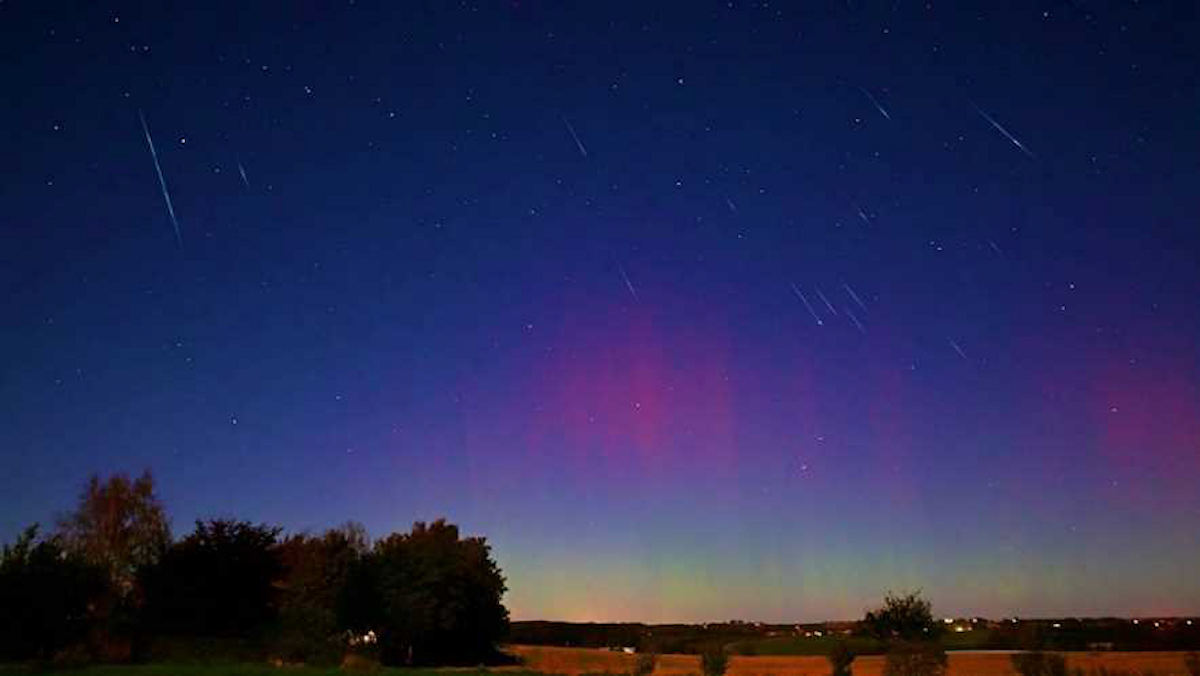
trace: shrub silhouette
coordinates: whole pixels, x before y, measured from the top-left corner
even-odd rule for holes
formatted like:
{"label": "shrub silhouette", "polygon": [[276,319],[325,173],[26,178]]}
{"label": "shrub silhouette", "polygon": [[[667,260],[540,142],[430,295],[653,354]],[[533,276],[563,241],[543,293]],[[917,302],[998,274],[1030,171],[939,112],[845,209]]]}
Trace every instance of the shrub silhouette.
{"label": "shrub silhouette", "polygon": [[944,676],[947,666],[947,656],[939,644],[927,641],[905,641],[899,640],[893,642],[885,657],[883,676]]}
{"label": "shrub silhouette", "polygon": [[723,676],[727,670],[728,664],[728,656],[722,647],[714,647],[705,650],[701,656],[701,665],[704,676]]}
{"label": "shrub silhouette", "polygon": [[65,648],[78,644],[83,640],[91,622],[89,604],[107,589],[107,575],[105,570],[65,551],[59,538],[39,539],[36,525],[25,530],[13,545],[5,545],[0,553],[0,660],[48,659]]}
{"label": "shrub silhouette", "polygon": [[850,676],[851,672],[851,666],[856,656],[854,652],[845,641],[839,640],[833,646],[827,656],[831,669],[832,676]]}
{"label": "shrub silhouette", "polygon": [[653,653],[641,653],[637,655],[632,673],[633,676],[650,676],[654,671],[657,661],[657,655]]}
{"label": "shrub silhouette", "polygon": [[1196,652],[1188,652],[1184,658],[1184,664],[1190,676],[1200,676],[1200,653]]}
{"label": "shrub silhouette", "polygon": [[1011,661],[1014,668],[1021,676],[1069,676],[1065,657],[1059,654],[1040,651],[1029,651],[1011,655]]}

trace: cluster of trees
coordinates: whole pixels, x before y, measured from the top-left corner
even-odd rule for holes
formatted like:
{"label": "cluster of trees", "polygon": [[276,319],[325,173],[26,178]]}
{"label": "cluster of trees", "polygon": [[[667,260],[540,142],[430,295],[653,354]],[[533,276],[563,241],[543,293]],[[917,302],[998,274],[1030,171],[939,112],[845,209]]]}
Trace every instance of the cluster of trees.
{"label": "cluster of trees", "polygon": [[351,524],[316,535],[283,535],[281,528],[232,519],[197,521],[192,532],[175,541],[150,474],[132,480],[122,475],[89,481],[74,512],[62,519],[56,532],[43,535],[35,525],[0,552],[0,661],[47,660],[67,654],[102,660],[133,660],[160,656],[167,647],[184,654],[198,645],[209,651],[239,649],[238,657],[271,657],[287,662],[334,662],[351,650],[365,652],[387,664],[479,664],[497,658],[496,644],[508,629],[508,613],[501,601],[506,584],[484,538],[460,536],[457,527],[440,520],[372,542],[361,526]]}

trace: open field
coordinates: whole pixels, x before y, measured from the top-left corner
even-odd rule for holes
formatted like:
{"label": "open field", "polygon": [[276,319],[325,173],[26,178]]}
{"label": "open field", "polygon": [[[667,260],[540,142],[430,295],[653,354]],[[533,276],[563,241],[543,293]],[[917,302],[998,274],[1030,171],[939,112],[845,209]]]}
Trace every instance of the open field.
{"label": "open field", "polygon": [[[832,635],[827,635],[820,637],[809,637],[785,636],[758,638],[734,641],[728,646],[733,655],[806,655],[823,657],[839,642],[844,642],[859,655],[868,655],[884,652],[883,643],[869,637]],[[964,650],[980,650],[997,647],[988,643],[992,636],[990,631],[981,630],[958,633],[947,633],[940,638],[941,643],[947,651]]]}
{"label": "open field", "polygon": [[[497,676],[494,671],[471,668],[448,668],[430,669],[408,668],[381,668],[368,672],[348,672],[336,667],[321,667],[299,666],[277,667],[261,663],[193,664],[158,663],[141,665],[102,665],[56,670],[29,670],[21,667],[0,665],[0,676],[222,676],[345,676],[356,673],[365,676]],[[542,676],[528,672],[521,668],[505,668],[505,676]]]}
{"label": "open field", "polygon": [[[601,649],[530,646],[509,646],[507,650],[522,657],[525,663],[518,667],[503,667],[486,670],[469,668],[415,669],[385,668],[370,672],[370,676],[534,676],[554,674],[577,676],[581,674],[626,674],[632,671],[636,656]],[[233,664],[180,664],[108,665],[35,672],[40,676],[282,676],[344,676],[348,673],[336,667],[275,667],[265,664],[237,663]],[[1137,675],[1152,671],[1157,676],[1186,676],[1182,652],[1113,652],[1109,653],[1066,653],[1069,668],[1121,670]],[[829,666],[824,657],[807,655],[774,655],[770,656],[733,656],[727,676],[829,676]],[[1015,676],[1008,653],[950,653],[949,676]],[[660,656],[654,675],[659,676],[694,676],[700,673],[699,656],[669,654]],[[854,662],[853,676],[881,676],[882,656],[864,656]],[[0,666],[0,676],[33,673],[17,668]]]}
{"label": "open field", "polygon": [[[607,650],[534,646],[509,646],[509,651],[522,657],[524,661],[522,668],[537,672],[574,676],[586,673],[629,673],[634,665],[635,656]],[[1158,676],[1183,676],[1187,674],[1183,661],[1184,653],[1175,652],[1067,653],[1068,668],[1123,670],[1139,673],[1153,671]],[[829,665],[824,657],[808,655],[774,655],[770,656],[735,656],[731,658],[727,676],[829,676]],[[951,653],[949,657],[949,676],[1016,676],[1007,653],[978,653]],[[682,676],[700,673],[699,657],[694,655],[662,655],[654,673],[658,676]],[[853,666],[853,676],[881,676],[883,660],[882,656],[865,656],[857,659]]]}

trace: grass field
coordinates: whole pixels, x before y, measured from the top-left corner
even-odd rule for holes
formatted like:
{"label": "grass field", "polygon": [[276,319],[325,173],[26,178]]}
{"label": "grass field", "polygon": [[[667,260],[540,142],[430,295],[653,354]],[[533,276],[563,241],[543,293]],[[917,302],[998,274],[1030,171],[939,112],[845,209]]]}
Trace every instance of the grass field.
{"label": "grass field", "polygon": [[[298,666],[276,667],[268,664],[234,663],[230,664],[158,664],[136,665],[105,665],[71,669],[43,671],[31,671],[21,668],[0,666],[0,675],[59,676],[344,676],[351,673],[360,673],[364,676],[497,676],[496,672],[472,668],[413,669],[383,668],[369,672],[346,672],[337,667],[318,667]],[[504,676],[543,676],[520,668],[504,668]]]}
{"label": "grass field", "polygon": [[[636,656],[606,650],[527,646],[511,646],[508,650],[524,658],[523,668],[535,672],[574,676],[587,673],[629,673],[632,669]],[[1140,674],[1151,670],[1158,676],[1186,676],[1182,652],[1153,652],[1115,653],[1067,653],[1068,668],[1124,670]],[[733,656],[730,663],[727,676],[829,676],[829,664],[823,656],[809,655],[772,655],[768,656]],[[1017,676],[1012,668],[1009,653],[951,653],[949,657],[949,676]],[[700,673],[699,657],[694,655],[662,655],[655,671],[655,676],[686,676]],[[853,666],[854,676],[881,676],[883,660],[882,656],[865,656],[857,659]]]}
{"label": "grass field", "polygon": [[[742,655],[808,655],[825,656],[837,642],[842,641],[858,654],[863,655],[882,653],[884,648],[882,643],[874,639],[857,636],[846,637],[842,636],[827,635],[822,637],[781,636],[770,638],[758,638],[732,643],[730,647],[732,653]],[[946,633],[939,639],[946,650],[977,650],[987,648],[991,632],[985,631],[968,631],[959,633],[955,632]]]}
{"label": "grass field", "polygon": [[[511,646],[507,649],[525,660],[522,666],[491,669],[382,669],[370,672],[371,676],[534,676],[554,674],[573,676],[584,674],[626,674],[632,671],[636,656],[606,650],[533,646]],[[344,676],[348,673],[334,667],[275,667],[265,664],[182,664],[108,665],[58,671],[35,672],[41,676]],[[1072,668],[1120,670],[1137,675],[1153,671],[1156,676],[1187,676],[1183,661],[1184,653],[1172,652],[1115,653],[1067,653],[1068,666]],[[729,663],[728,676],[829,676],[829,666],[824,657],[809,655],[773,655],[769,656],[734,656]],[[1007,653],[952,653],[949,657],[949,676],[1016,676]],[[701,672],[698,655],[661,655],[654,676],[695,676]],[[883,662],[881,656],[865,656],[856,660],[853,666],[853,676],[880,676]],[[32,673],[19,669],[0,667],[0,676]]]}

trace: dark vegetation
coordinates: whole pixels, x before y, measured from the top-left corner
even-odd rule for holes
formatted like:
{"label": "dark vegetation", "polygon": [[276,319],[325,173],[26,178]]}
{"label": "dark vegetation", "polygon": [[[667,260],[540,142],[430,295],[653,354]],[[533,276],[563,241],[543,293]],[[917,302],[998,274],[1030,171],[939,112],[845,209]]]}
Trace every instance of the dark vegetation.
{"label": "dark vegetation", "polygon": [[1013,654],[1011,660],[1015,671],[1022,676],[1069,676],[1065,657],[1060,654],[1047,652],[1039,650],[1033,650],[1025,652]]}
{"label": "dark vegetation", "polygon": [[831,676],[851,676],[851,667],[856,655],[852,648],[848,645],[846,641],[837,641],[827,655],[828,660],[831,668]]}
{"label": "dark vegetation", "polygon": [[939,640],[943,631],[943,625],[934,619],[929,602],[915,592],[903,595],[887,594],[883,606],[867,613],[859,626],[859,631],[886,646],[883,676],[941,676],[945,673],[948,661],[945,651]]}
{"label": "dark vegetation", "polygon": [[701,669],[704,676],[723,676],[727,670],[729,657],[725,650],[718,647],[710,647],[701,653]]}
{"label": "dark vegetation", "polygon": [[[884,642],[862,633],[853,621],[801,625],[734,622],[699,625],[672,625],[573,623],[536,621],[512,623],[509,641],[516,644],[592,647],[632,646],[641,650],[657,645],[662,653],[699,654],[709,644],[723,644],[733,655],[827,655],[840,641],[858,655],[882,654],[887,651]],[[1101,649],[1119,651],[1175,651],[1200,650],[1200,618],[1193,618],[1193,625],[1186,625],[1186,619],[1160,619],[1157,628],[1152,620],[1142,620],[1135,624],[1129,619],[1118,618],[1009,620],[974,619],[957,622],[967,631],[944,631],[939,638],[945,650],[1030,650],[1027,635],[1034,631],[1044,635],[1042,649],[1050,651],[1085,651]],[[818,630],[822,635],[805,636]]]}
{"label": "dark vegetation", "polygon": [[653,672],[657,663],[657,655],[654,653],[642,653],[637,655],[632,673],[632,676],[650,676]]}
{"label": "dark vegetation", "polygon": [[66,666],[100,662],[179,661],[339,664],[351,654],[362,665],[478,665],[501,659],[496,646],[508,628],[508,613],[500,601],[506,585],[484,538],[461,537],[456,526],[440,520],[371,542],[360,526],[349,525],[317,535],[301,534],[283,537],[279,527],[229,519],[198,521],[190,534],[173,541],[150,475],[131,480],[123,476],[90,479],[75,510],[61,521],[57,532],[45,536],[33,526],[0,552],[0,661]]}
{"label": "dark vegetation", "polygon": [[[33,526],[0,551],[0,661],[54,666],[112,662],[274,662],[278,664],[343,665],[372,669],[380,665],[474,665],[504,661],[496,646],[511,628],[501,599],[506,585],[484,538],[461,537],[456,526],[439,520],[372,542],[361,526],[350,524],[321,533],[284,535],[279,527],[230,519],[201,520],[182,538],[174,539],[149,474],[138,477],[91,478],[74,509],[48,534]],[[1069,676],[1059,650],[1182,650],[1200,648],[1200,623],[1177,620],[955,621],[954,632],[933,617],[929,603],[918,594],[890,595],[860,621],[800,626],[738,622],[692,625],[513,623],[507,639],[514,643],[592,647],[635,647],[640,653],[633,668],[636,676],[652,673],[658,652],[700,654],[706,676],[722,675],[731,654],[822,654],[828,658],[833,676],[848,676],[856,654],[886,654],[884,676],[943,676],[947,649],[1020,649],[1012,663],[1021,676]],[[1192,676],[1200,676],[1200,656],[1193,654],[1185,662]]]}
{"label": "dark vegetation", "polygon": [[[227,663],[115,664],[95,665],[79,668],[51,668],[34,671],[27,669],[0,669],[0,673],[36,676],[278,676],[283,673],[289,676],[345,676],[348,670],[337,666],[299,666],[289,665],[283,669],[267,663]],[[368,672],[369,676],[445,676],[446,670],[437,668],[383,667],[377,665]],[[494,676],[496,672],[485,669],[456,669],[453,676]],[[505,676],[544,676],[535,672],[523,671],[504,671]]]}
{"label": "dark vegetation", "polygon": [[647,651],[676,654],[701,654],[711,646],[727,646],[737,654],[736,646],[763,640],[771,632],[793,634],[795,625],[768,625],[744,622],[712,623],[700,625],[678,624],[650,625],[639,623],[577,623],[542,621],[511,622],[508,641],[515,644],[602,648],[633,647],[640,652]]}

